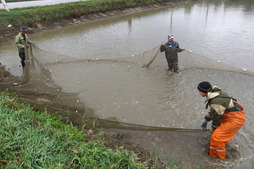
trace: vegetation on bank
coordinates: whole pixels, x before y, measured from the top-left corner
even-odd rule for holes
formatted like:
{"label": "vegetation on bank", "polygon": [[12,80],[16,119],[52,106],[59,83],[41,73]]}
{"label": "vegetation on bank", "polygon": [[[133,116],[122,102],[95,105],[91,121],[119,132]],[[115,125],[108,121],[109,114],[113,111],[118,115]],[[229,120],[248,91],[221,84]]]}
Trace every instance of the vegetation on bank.
{"label": "vegetation on bank", "polygon": [[29,1],[34,1],[32,0],[4,0],[7,2],[5,3],[12,2],[16,2]]}
{"label": "vegetation on bank", "polygon": [[50,168],[54,169],[71,168],[110,168],[114,169],[123,168],[148,168],[146,164],[135,161],[136,154],[121,147],[117,147],[113,150],[104,146],[104,142],[102,138],[97,140],[89,141],[86,136],[84,127],[80,130],[75,127],[71,124],[67,125],[64,124],[59,117],[55,117],[51,115],[45,110],[45,112],[38,112],[28,105],[19,102],[16,95],[5,92],[2,92],[0,98],[0,168]]}
{"label": "vegetation on bank", "polygon": [[78,17],[82,15],[85,15],[98,12],[103,12],[113,10],[125,9],[126,8],[157,3],[162,2],[169,2],[175,0],[93,0],[89,1],[82,1],[64,4],[55,5],[38,7],[19,8],[10,10],[10,12],[0,11],[0,25],[5,27],[9,25],[18,26],[33,26],[37,23],[49,22],[54,20],[72,17]]}

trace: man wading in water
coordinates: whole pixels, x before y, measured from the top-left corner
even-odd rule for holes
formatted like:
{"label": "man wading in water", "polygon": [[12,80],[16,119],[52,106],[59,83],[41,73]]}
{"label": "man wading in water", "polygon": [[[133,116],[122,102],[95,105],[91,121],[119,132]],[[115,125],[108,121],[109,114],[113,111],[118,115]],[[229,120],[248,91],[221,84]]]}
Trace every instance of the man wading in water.
{"label": "man wading in water", "polygon": [[172,71],[177,73],[178,71],[178,55],[177,53],[182,51],[186,49],[184,48],[182,48],[180,49],[178,42],[174,41],[173,39],[174,39],[173,35],[168,35],[168,42],[164,43],[162,41],[162,43],[160,47],[160,51],[163,52],[165,51],[165,54],[168,65],[168,71]]}
{"label": "man wading in water", "polygon": [[200,95],[207,98],[206,101],[207,103],[206,108],[210,107],[210,111],[208,113],[204,118],[205,119],[201,126],[205,130],[207,130],[207,122],[212,121],[211,127],[213,132],[210,141],[210,150],[209,154],[214,157],[219,157],[217,158],[225,159],[225,145],[229,143],[229,142],[234,136],[240,128],[244,125],[245,121],[245,113],[244,109],[237,100],[231,97],[226,93],[222,92],[220,88],[216,86],[212,87],[209,82],[204,81],[204,82],[199,83],[197,87]]}
{"label": "man wading in water", "polygon": [[27,29],[26,28],[22,28],[20,32],[16,37],[15,41],[16,45],[18,48],[19,56],[21,60],[21,63],[24,70],[25,64],[25,48],[27,48],[29,43],[30,45],[31,43],[31,42],[28,38],[26,34],[27,33]]}

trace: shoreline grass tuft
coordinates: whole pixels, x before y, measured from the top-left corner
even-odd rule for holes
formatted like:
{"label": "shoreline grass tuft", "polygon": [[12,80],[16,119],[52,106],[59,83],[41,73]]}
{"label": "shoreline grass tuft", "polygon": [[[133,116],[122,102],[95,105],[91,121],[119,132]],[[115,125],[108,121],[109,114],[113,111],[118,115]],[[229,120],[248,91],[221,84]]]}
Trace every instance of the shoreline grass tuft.
{"label": "shoreline grass tuft", "polygon": [[80,130],[71,124],[67,125],[63,124],[60,118],[50,115],[47,111],[43,112],[35,111],[33,108],[26,104],[19,102],[15,94],[11,94],[6,91],[1,93],[0,100],[0,160],[0,168],[58,168],[110,168],[114,169],[123,168],[148,168],[146,164],[135,161],[136,154],[132,151],[126,150],[122,147],[117,147],[113,150],[104,146],[103,139],[89,141],[86,136],[84,126]]}
{"label": "shoreline grass tuft", "polygon": [[163,2],[170,2],[173,0],[108,0],[110,1],[102,0],[92,0],[90,1],[81,1],[55,5],[51,5],[36,7],[21,8],[11,9],[10,12],[4,11],[0,11],[0,26],[5,27],[10,24],[14,26],[22,26],[24,25],[29,26],[33,26],[37,23],[41,23],[53,21],[59,19],[74,17],[79,17],[83,15],[87,15],[93,13],[110,11],[111,10],[116,10],[128,8],[145,5],[153,4]]}

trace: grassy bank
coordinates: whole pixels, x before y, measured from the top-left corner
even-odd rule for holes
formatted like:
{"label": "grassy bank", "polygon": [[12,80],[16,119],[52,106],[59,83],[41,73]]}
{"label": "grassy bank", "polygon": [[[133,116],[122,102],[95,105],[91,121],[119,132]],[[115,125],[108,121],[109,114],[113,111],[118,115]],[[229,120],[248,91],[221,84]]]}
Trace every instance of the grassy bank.
{"label": "grassy bank", "polygon": [[6,3],[12,2],[16,2],[29,1],[33,1],[31,0],[4,0],[6,1]]}
{"label": "grassy bank", "polygon": [[162,2],[169,2],[175,0],[94,0],[90,1],[84,1],[58,5],[39,7],[33,7],[17,9],[13,9],[9,12],[3,11],[0,12],[0,26],[5,27],[10,24],[14,26],[32,26],[36,23],[48,22],[59,19],[73,17],[78,17],[82,15],[85,15],[98,12],[103,12],[113,10],[117,10],[126,8],[139,6],[157,3]]}
{"label": "grassy bank", "polygon": [[115,147],[113,150],[104,146],[103,138],[89,142],[84,127],[80,130],[79,130],[71,124],[67,125],[63,124],[60,118],[52,116],[46,111],[42,112],[34,111],[34,109],[28,105],[19,102],[16,95],[10,94],[6,92],[2,92],[0,98],[0,167],[5,168],[55,168],[104,168],[148,168],[146,164],[135,161],[137,154],[135,154],[131,151],[126,150],[122,147]]}

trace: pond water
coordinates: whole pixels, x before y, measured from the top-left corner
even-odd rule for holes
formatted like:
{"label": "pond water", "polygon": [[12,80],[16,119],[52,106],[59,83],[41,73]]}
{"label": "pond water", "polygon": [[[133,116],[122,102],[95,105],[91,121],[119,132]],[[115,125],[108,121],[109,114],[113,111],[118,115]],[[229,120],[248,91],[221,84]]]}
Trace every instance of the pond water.
{"label": "pond water", "polygon": [[[245,75],[235,71],[231,72],[219,70],[227,64],[254,73],[253,65],[254,61],[254,33],[254,2],[250,0],[241,0],[235,1],[222,0],[218,1],[203,1],[172,8],[157,9],[151,11],[116,17],[39,33],[29,38],[41,48],[52,53],[44,58],[54,58],[53,52],[64,55],[70,61],[56,63],[44,64],[45,68],[49,70],[54,84],[60,87],[64,92],[77,94],[80,102],[93,109],[95,116],[102,119],[113,118],[120,122],[139,124],[153,126],[199,129],[206,111],[204,107],[204,98],[201,98],[196,89],[198,83],[202,81],[210,81],[212,85],[219,86],[226,92],[238,99],[246,111],[246,123],[232,140],[227,148],[227,156],[226,160],[213,159],[207,155],[210,133],[145,132],[141,131],[118,130],[124,134],[123,141],[133,141],[152,151],[160,151],[159,155],[162,159],[166,156],[171,160],[179,161],[187,168],[195,168],[214,165],[220,168],[247,168],[252,169],[254,165],[253,159],[254,147],[253,121],[254,77],[250,75]],[[141,57],[144,53],[154,52],[162,42],[167,42],[167,34],[173,34],[180,46],[192,51],[191,55],[186,51],[179,53],[179,61],[186,60],[193,55],[208,59],[206,63],[199,64],[209,65],[209,59],[226,64],[216,66],[216,70],[203,68],[197,68],[185,69],[180,67],[180,73],[176,74],[168,73],[165,56],[161,52],[157,57],[157,64],[147,69],[134,62],[111,61],[115,58]],[[6,69],[16,76],[21,76],[22,72],[15,45],[11,44],[0,48],[0,61],[6,65]],[[199,60],[190,60],[188,64],[193,64]],[[99,61],[90,61],[86,59],[94,59]],[[110,59],[103,61],[99,59]]]}

